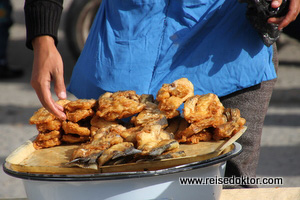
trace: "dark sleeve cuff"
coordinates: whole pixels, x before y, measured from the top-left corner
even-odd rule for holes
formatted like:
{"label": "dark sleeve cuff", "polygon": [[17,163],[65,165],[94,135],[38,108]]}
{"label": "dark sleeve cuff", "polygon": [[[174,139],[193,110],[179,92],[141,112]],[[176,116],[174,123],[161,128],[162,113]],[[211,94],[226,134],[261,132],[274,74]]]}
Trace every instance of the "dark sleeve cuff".
{"label": "dark sleeve cuff", "polygon": [[32,41],[35,37],[44,35],[48,35],[54,38],[56,46],[58,42],[58,38],[57,36],[60,20],[63,7],[62,8],[63,0],[26,0],[24,8],[25,13],[26,33],[26,45],[29,49],[33,49],[32,45]]}

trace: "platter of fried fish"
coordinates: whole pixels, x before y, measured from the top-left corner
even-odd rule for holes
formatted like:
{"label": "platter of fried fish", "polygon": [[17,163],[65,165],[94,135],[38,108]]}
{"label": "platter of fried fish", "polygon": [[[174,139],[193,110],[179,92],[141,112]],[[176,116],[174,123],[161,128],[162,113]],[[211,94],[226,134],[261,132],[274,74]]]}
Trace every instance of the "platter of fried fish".
{"label": "platter of fried fish", "polygon": [[[211,93],[200,95],[194,95],[194,85],[186,78],[181,78],[169,84],[163,84],[156,97],[146,94],[139,95],[134,91],[119,91],[114,93],[106,92],[97,99],[60,100],[56,102],[62,106],[68,118],[62,122],[44,108],[37,110],[30,119],[29,123],[36,126],[39,134],[32,140],[34,151],[40,151],[66,147],[68,154],[64,156],[64,163],[60,163],[65,167],[73,167],[88,168],[92,167],[97,170],[108,168],[112,166],[121,166],[125,164],[133,166],[140,165],[144,163],[156,163],[179,159],[185,159],[191,156],[200,155],[201,149],[205,147],[208,143],[213,144],[217,147],[238,133],[244,133],[246,120],[242,117],[238,108],[224,108],[217,95]],[[213,149],[203,153],[212,153]]]}

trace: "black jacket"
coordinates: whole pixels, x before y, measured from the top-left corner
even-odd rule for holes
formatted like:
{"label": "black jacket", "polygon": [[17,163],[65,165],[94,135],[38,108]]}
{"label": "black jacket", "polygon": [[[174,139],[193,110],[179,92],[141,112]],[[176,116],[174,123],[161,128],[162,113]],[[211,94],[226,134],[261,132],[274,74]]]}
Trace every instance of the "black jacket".
{"label": "black jacket", "polygon": [[57,34],[60,20],[63,8],[63,0],[25,0],[24,10],[25,12],[26,34],[26,45],[29,49],[33,49],[32,45],[32,41],[35,37],[43,35],[48,35],[53,37],[57,46],[57,42],[58,44]]}

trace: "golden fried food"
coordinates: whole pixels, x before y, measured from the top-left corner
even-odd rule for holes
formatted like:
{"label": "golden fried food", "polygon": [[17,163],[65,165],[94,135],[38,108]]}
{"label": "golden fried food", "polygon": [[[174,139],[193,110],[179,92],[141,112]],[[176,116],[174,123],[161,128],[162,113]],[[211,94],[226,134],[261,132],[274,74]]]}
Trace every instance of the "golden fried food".
{"label": "golden fried food", "polygon": [[55,119],[55,116],[46,109],[43,107],[37,110],[29,120],[29,123],[32,124],[40,124],[49,122]]}
{"label": "golden fried food", "polygon": [[66,99],[62,99],[57,101],[56,102],[56,103],[64,107],[64,106],[70,102],[72,101]]}
{"label": "golden fried food", "polygon": [[74,122],[77,122],[81,120],[94,115],[94,113],[93,109],[89,109],[83,110],[79,109],[71,112],[69,111],[64,112],[66,113],[67,120]]}
{"label": "golden fried food", "polygon": [[62,142],[61,141],[59,138],[55,138],[48,140],[34,141],[33,144],[34,148],[37,149],[47,148],[61,145]]}
{"label": "golden fried food", "polygon": [[90,129],[90,133],[91,131],[90,135],[91,137],[95,135],[99,129],[99,128],[91,126]]}
{"label": "golden fried food", "polygon": [[212,133],[204,129],[205,130],[203,130],[198,133],[194,134],[189,137],[187,137],[184,135],[179,139],[177,140],[181,143],[191,143],[196,144],[200,142],[201,141],[208,141],[212,140]]}
{"label": "golden fried food", "polygon": [[213,136],[214,140],[218,140],[226,138],[229,138],[239,131],[243,128],[246,122],[246,120],[240,116],[240,110],[238,109],[234,109],[226,108],[224,114],[226,116],[227,120],[227,122],[223,124],[218,126],[215,128]]}
{"label": "golden fried food", "polygon": [[176,158],[185,157],[186,155],[187,154],[183,151],[178,149],[175,149],[167,151],[160,155],[155,157],[155,160],[168,159],[172,158]]}
{"label": "golden fried food", "polygon": [[62,127],[66,135],[67,134],[77,134],[81,136],[90,136],[90,132],[91,133],[89,128],[87,127],[80,126],[78,123],[76,123],[69,121],[63,121],[62,123]]}
{"label": "golden fried food", "polygon": [[160,103],[159,104],[158,106],[160,110],[166,113],[167,118],[172,118],[179,115],[179,111],[177,110],[183,102],[185,102],[188,98],[193,96],[194,94],[194,87],[192,83],[186,78],[182,78],[177,80],[170,84],[163,84],[162,88],[158,91],[156,100]]}
{"label": "golden fried food", "polygon": [[211,127],[216,127],[225,123],[226,123],[226,118],[223,114],[222,116],[213,116],[209,118],[205,119],[202,119],[201,121],[190,124],[187,128],[181,131],[179,131],[176,133],[176,137],[179,141],[183,142],[181,141],[186,140],[182,138],[186,138],[190,137],[195,134],[199,133],[205,129]]}
{"label": "golden fried food", "polygon": [[[139,95],[134,91],[119,91],[114,93],[106,92],[96,100],[94,99],[79,99],[74,101],[64,100],[57,101],[57,104],[63,106],[67,119],[62,122],[44,108],[40,108],[29,120],[30,124],[35,124],[39,133],[33,143],[34,147],[38,149],[51,147],[63,144],[68,144],[79,143],[78,147],[73,151],[69,164],[77,166],[85,166],[98,164],[98,167],[107,164],[117,164],[129,162],[139,162],[147,160],[157,160],[171,158],[176,158],[185,156],[185,152],[180,150],[179,143],[190,143],[194,144],[204,141],[227,139],[231,137],[244,127],[246,120],[240,116],[240,111],[236,109],[224,108],[217,95],[211,93],[203,95],[194,95],[194,86],[187,78],[181,78],[170,84],[164,84],[158,92],[155,100],[153,96],[145,94]],[[180,116],[179,108],[184,102],[184,106],[182,116]],[[132,117],[130,121],[122,118]]]}
{"label": "golden fried food", "polygon": [[153,156],[158,156],[162,154],[162,153],[167,151],[171,151],[175,149],[178,149],[179,147],[179,142],[173,139],[169,139],[167,140],[163,140],[157,143],[155,147],[151,149],[151,150],[148,154],[148,155]]}
{"label": "golden fried food", "polygon": [[[44,107],[40,107],[42,108],[38,109],[29,120],[29,123],[32,124],[40,124],[47,123],[54,120],[56,117],[45,108]],[[60,100],[56,101],[56,103],[62,106],[63,106],[69,102],[71,102],[68,100]]]}
{"label": "golden fried food", "polygon": [[103,118],[106,120],[111,121],[115,121],[116,119],[120,119],[132,116],[133,115],[140,112],[144,109],[145,105],[145,104],[141,102],[141,99],[139,95],[134,91],[118,91],[120,92],[111,93],[107,92],[100,97],[98,101],[98,110],[96,113],[98,116]]}
{"label": "golden fried food", "polygon": [[96,105],[97,101],[94,99],[77,99],[79,100],[72,101],[68,103],[64,106],[64,110],[65,109],[72,112],[79,109],[80,110],[87,110],[91,109]]}
{"label": "golden fried food", "polygon": [[58,131],[49,131],[51,132],[46,132],[44,133],[40,132],[37,136],[35,140],[36,141],[43,141],[52,139],[57,138],[61,138],[61,133]]}
{"label": "golden fried food", "polygon": [[110,160],[118,158],[122,156],[132,155],[137,153],[140,152],[135,149],[133,143],[127,142],[123,142],[114,145],[107,149],[103,151],[102,155],[99,157],[97,161],[99,166],[101,166],[103,165]]}
{"label": "golden fried food", "polygon": [[98,144],[106,142],[113,144],[119,143],[123,141],[123,139],[121,136],[122,132],[126,130],[127,129],[123,126],[118,124],[116,125],[111,125],[104,128],[99,129],[96,133],[97,134],[92,137],[92,143],[94,144]]}
{"label": "golden fried food", "polygon": [[114,121],[108,121],[96,115],[94,115],[91,120],[90,122],[91,126],[90,131],[91,129],[91,136],[95,135],[98,129],[108,127],[114,124],[118,124],[118,122]]}
{"label": "golden fried food", "polygon": [[174,138],[174,135],[163,130],[161,126],[159,125],[153,125],[151,126],[147,126],[145,127],[140,131],[136,134],[137,145],[137,149],[141,150],[144,152],[141,154],[145,155],[150,153],[149,152],[153,149],[157,147],[158,143],[164,140],[170,140]]}
{"label": "golden fried food", "polygon": [[168,120],[168,125],[165,129],[165,131],[169,132],[170,133],[174,133],[174,134],[178,131],[181,120],[182,119],[183,119],[182,117],[178,116],[176,117],[175,117],[171,119]]}
{"label": "golden fried food", "polygon": [[74,151],[72,155],[72,160],[76,159],[77,158],[85,158],[98,153],[108,148],[112,145],[117,144],[123,142],[123,138],[120,135],[126,128],[121,125],[112,125],[107,127],[99,129],[97,132],[91,139],[88,143],[84,143],[82,144],[75,150]]}
{"label": "golden fried food", "polygon": [[135,126],[139,126],[156,125],[161,125],[163,128],[167,126],[168,124],[167,118],[166,117],[164,113],[159,109],[157,104],[149,102],[147,102],[146,105],[145,109],[138,114],[137,116],[133,116],[131,119],[131,124],[132,122]]}
{"label": "golden fried food", "polygon": [[99,117],[100,116],[94,115],[90,122],[91,124],[91,126],[99,128],[104,128],[109,126],[115,124],[115,125],[119,123],[115,121],[108,121],[104,119]]}
{"label": "golden fried food", "polygon": [[174,137],[172,134],[165,131],[164,131],[160,125],[154,125],[150,126],[147,126],[145,127],[137,133],[136,137],[138,149],[142,149],[144,145],[150,142],[158,142],[162,140],[174,139],[172,138]]}
{"label": "golden fried food", "polygon": [[142,126],[138,126],[136,127],[132,127],[127,129],[120,133],[120,134],[122,137],[123,139],[124,137],[124,141],[129,142],[131,142],[135,144],[137,143],[136,136],[144,127]]}
{"label": "golden fried food", "polygon": [[33,142],[33,145],[35,149],[38,149],[51,147],[56,146],[61,144],[60,137],[61,139],[61,133],[58,131],[52,131],[50,132],[44,133],[40,132],[37,136]]}
{"label": "golden fried food", "polygon": [[62,141],[63,141],[67,143],[73,144],[75,143],[79,143],[86,142],[90,140],[90,137],[88,136],[82,136],[74,134],[64,134],[62,137]]}
{"label": "golden fried food", "polygon": [[55,118],[54,120],[47,122],[39,124],[36,124],[37,130],[40,132],[47,132],[55,130],[57,130],[57,131],[61,129],[62,123],[60,120],[56,119]]}
{"label": "golden fried food", "polygon": [[211,133],[207,132],[206,129],[211,127],[215,128],[227,122],[227,119],[225,115],[223,115],[225,109],[218,97],[214,94],[209,93],[205,95],[196,95],[190,98],[185,102],[183,111],[184,117],[190,124],[187,128],[176,133],[176,138],[179,142],[186,143],[197,143],[200,141],[207,141],[212,139]]}
{"label": "golden fried food", "polygon": [[196,95],[192,97],[191,97],[185,102],[183,111],[184,117],[189,123],[199,122],[208,118],[222,116],[224,111],[224,107],[222,103],[220,101],[217,95],[210,93],[209,94],[201,95]]}

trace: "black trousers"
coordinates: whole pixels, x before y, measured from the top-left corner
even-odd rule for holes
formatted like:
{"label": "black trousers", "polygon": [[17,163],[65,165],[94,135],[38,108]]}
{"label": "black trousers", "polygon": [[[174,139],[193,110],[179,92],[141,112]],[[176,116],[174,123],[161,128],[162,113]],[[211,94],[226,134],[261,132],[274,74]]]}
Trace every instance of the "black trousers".
{"label": "black trousers", "polygon": [[[259,84],[236,92],[226,96],[219,98],[225,107],[232,108],[239,108],[241,112],[241,116],[246,119],[246,123],[247,129],[245,133],[239,138],[237,142],[241,144],[243,148],[242,153],[236,157],[228,161],[226,167],[225,176],[228,177],[234,176],[239,177],[243,176],[252,177],[256,177],[256,169],[258,164],[262,131],[264,121],[267,111],[276,79],[272,80],[266,81]],[[277,50],[274,44],[274,52],[273,61],[277,72],[278,67],[278,63]],[[224,186],[224,188],[239,188],[258,187],[254,185],[237,185],[235,186]]]}

